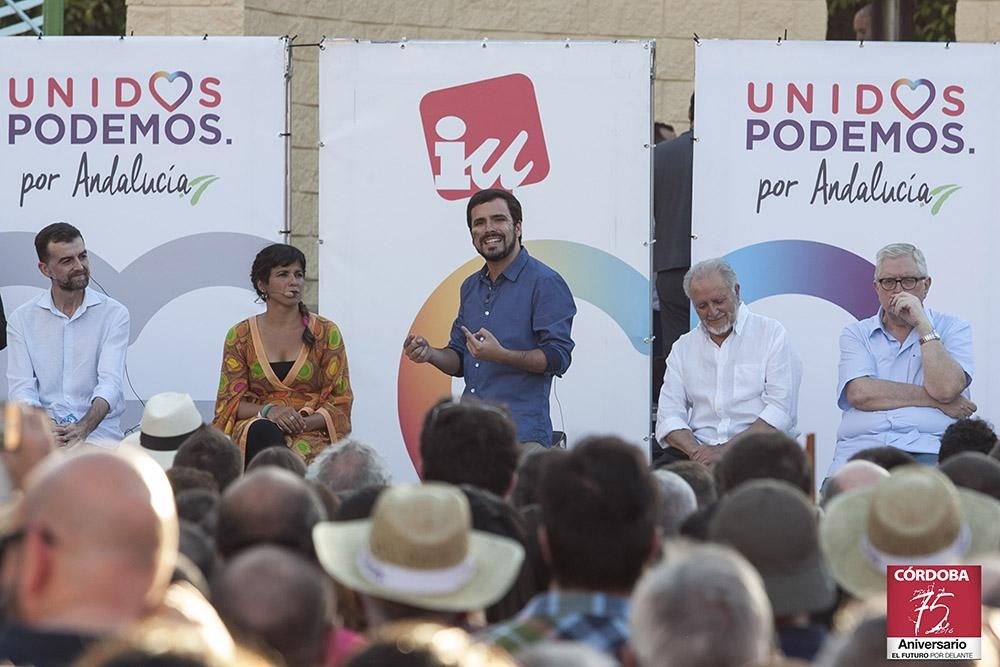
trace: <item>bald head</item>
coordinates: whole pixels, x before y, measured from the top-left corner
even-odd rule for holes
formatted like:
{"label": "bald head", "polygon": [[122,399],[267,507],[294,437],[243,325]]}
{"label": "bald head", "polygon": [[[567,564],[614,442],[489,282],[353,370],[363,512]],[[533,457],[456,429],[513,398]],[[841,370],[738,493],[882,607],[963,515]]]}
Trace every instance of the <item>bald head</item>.
{"label": "bald head", "polygon": [[843,465],[828,481],[823,491],[822,505],[826,506],[832,498],[841,493],[848,491],[875,485],[884,479],[889,477],[890,473],[884,468],[869,461],[860,459],[850,461]]}
{"label": "bald head", "polygon": [[296,553],[277,546],[263,545],[244,550],[230,560],[212,582],[212,602],[234,637],[252,641],[262,641],[282,656],[289,667],[311,667],[321,663],[334,611],[330,580],[315,565]]}
{"label": "bald head", "polygon": [[160,601],[173,571],[177,556],[178,528],[172,493],[162,469],[146,455],[127,447],[115,452],[92,448],[82,453],[65,457],[49,456],[30,478],[19,514],[19,523],[27,531],[25,561],[18,596],[24,621],[75,616],[80,607],[85,607],[96,622],[109,627],[132,619]]}
{"label": "bald head", "polygon": [[310,558],[314,556],[312,544],[312,527],[326,517],[322,505],[315,493],[303,479],[286,470],[274,467],[263,467],[248,474],[230,486],[220,500],[217,528],[217,547],[223,558],[229,558],[242,549],[253,545],[265,543],[282,545]]}

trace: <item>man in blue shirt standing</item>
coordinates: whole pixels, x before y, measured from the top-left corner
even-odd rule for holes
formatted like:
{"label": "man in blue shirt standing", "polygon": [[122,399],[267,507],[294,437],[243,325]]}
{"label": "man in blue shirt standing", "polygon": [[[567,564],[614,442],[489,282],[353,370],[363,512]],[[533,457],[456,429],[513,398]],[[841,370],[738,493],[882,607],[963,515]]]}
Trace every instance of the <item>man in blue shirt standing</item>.
{"label": "man in blue shirt standing", "polygon": [[976,409],[967,392],[973,376],[973,349],[970,325],[957,317],[932,310],[923,305],[932,283],[923,253],[912,244],[896,243],[882,248],[877,254],[874,287],[880,302],[879,312],[870,318],[848,325],[841,334],[838,391],[838,405],[844,411],[837,437],[837,447],[828,475],[832,474],[856,452],[872,447],[888,445],[909,452],[921,463],[936,465],[941,437],[948,426],[957,419],[970,416]]}
{"label": "man in blue shirt standing", "polygon": [[520,202],[506,190],[488,189],[474,194],[467,204],[467,222],[474,246],[486,261],[483,268],[465,280],[460,290],[461,302],[448,345],[443,348],[433,348],[423,336],[410,334],[403,344],[408,358],[417,363],[431,363],[444,373],[465,378],[465,395],[506,405],[517,425],[518,439],[525,451],[552,446],[552,427],[549,412],[549,394],[553,375],[562,375],[569,367],[574,344],[571,338],[571,328],[576,309],[572,294],[562,277],[552,269],[529,255],[521,243],[522,214]]}

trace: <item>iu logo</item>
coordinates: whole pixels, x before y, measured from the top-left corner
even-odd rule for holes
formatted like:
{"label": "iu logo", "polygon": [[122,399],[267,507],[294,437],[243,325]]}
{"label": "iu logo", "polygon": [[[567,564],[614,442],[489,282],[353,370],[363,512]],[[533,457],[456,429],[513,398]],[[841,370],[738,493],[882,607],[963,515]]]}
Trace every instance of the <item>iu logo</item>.
{"label": "iu logo", "polygon": [[522,74],[513,74],[429,92],[420,101],[420,110],[431,168],[438,193],[448,201],[466,198],[481,189],[498,187],[510,190],[520,186],[541,182],[549,173],[549,162],[534,88],[530,79]]}

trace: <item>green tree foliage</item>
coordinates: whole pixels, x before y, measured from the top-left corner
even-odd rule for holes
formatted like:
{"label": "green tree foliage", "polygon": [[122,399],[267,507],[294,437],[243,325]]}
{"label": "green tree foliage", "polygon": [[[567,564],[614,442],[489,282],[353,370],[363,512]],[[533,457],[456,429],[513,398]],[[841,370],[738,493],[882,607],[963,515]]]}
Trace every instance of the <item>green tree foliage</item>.
{"label": "green tree foliage", "polygon": [[125,35],[126,19],[126,0],[65,0],[64,27],[65,35]]}
{"label": "green tree foliage", "polygon": [[[913,33],[915,41],[937,42],[955,40],[955,12],[957,0],[913,0]],[[868,3],[868,0],[827,0],[828,12],[828,22],[827,39],[854,39],[853,18],[856,11]]]}

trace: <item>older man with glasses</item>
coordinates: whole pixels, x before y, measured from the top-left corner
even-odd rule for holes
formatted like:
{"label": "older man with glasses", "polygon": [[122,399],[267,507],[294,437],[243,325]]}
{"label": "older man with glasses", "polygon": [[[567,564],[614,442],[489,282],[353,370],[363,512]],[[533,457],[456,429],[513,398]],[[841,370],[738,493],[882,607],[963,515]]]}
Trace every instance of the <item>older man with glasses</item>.
{"label": "older man with glasses", "polygon": [[838,405],[844,411],[837,438],[837,447],[828,475],[832,474],[859,450],[888,445],[908,452],[920,462],[930,465],[936,465],[941,436],[950,423],[974,413],[977,407],[969,398],[969,388],[973,375],[973,349],[970,325],[960,318],[932,310],[923,305],[932,283],[923,253],[911,244],[897,243],[886,246],[877,252],[874,286],[881,307],[874,316],[846,326],[841,335],[838,392]]}

